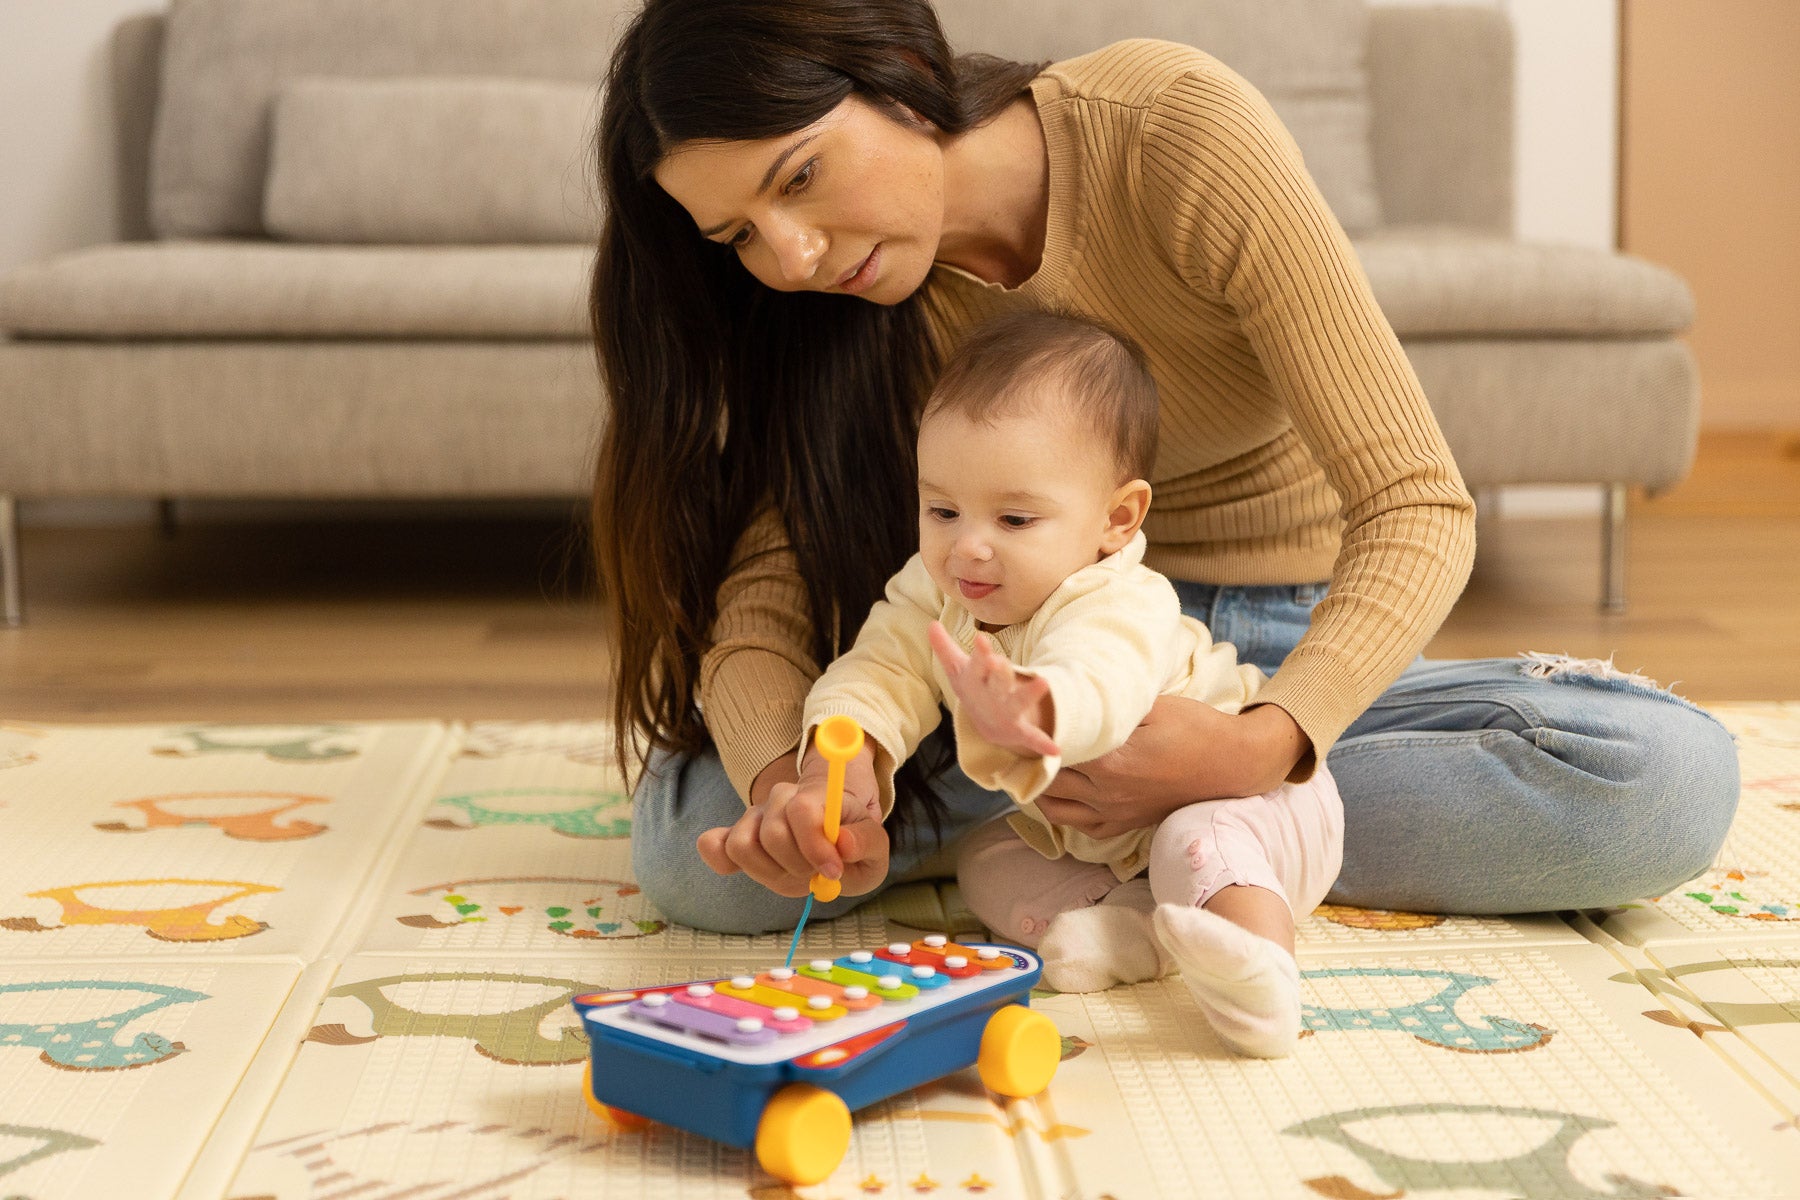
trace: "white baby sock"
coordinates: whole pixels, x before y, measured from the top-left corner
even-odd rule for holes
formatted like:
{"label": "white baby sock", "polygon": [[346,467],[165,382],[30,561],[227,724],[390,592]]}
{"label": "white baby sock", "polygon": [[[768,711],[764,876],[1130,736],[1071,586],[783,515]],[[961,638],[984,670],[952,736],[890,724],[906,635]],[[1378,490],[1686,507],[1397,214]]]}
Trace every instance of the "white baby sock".
{"label": "white baby sock", "polygon": [[1052,919],[1038,947],[1043,963],[1043,981],[1060,992],[1090,992],[1161,977],[1174,967],[1173,960],[1162,950],[1151,924],[1151,912],[1155,906],[1146,880],[1134,879],[1118,886],[1097,904],[1064,912]]}
{"label": "white baby sock", "polygon": [[1221,1041],[1240,1054],[1262,1058],[1279,1058],[1290,1054],[1298,1041],[1301,1013],[1298,969],[1294,957],[1279,945],[1205,909],[1165,904],[1156,907],[1152,921],[1158,940],[1179,965],[1183,980]]}

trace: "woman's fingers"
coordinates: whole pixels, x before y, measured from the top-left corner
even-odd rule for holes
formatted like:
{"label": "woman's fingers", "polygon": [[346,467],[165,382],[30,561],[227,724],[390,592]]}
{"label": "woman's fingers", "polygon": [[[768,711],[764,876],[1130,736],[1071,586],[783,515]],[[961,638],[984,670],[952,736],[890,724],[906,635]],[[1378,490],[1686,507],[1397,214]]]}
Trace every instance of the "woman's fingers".
{"label": "woman's fingers", "polygon": [[719,827],[703,832],[697,840],[697,850],[703,862],[716,873],[723,876],[737,873],[739,869],[736,863],[732,861],[726,848],[726,840],[732,827]]}
{"label": "woman's fingers", "polygon": [[767,815],[763,806],[752,809],[729,830],[725,839],[725,853],[737,868],[754,880],[778,894],[789,896],[803,895],[807,888],[807,876],[798,875],[771,855],[766,845],[769,835]]}
{"label": "woman's fingers", "polygon": [[[1083,809],[1089,809],[1099,801],[1100,792],[1086,773],[1078,769],[1065,767],[1056,774],[1040,797],[1040,802],[1046,798],[1053,802],[1064,802],[1081,805]],[[1051,816],[1050,809],[1044,808],[1046,816]]]}

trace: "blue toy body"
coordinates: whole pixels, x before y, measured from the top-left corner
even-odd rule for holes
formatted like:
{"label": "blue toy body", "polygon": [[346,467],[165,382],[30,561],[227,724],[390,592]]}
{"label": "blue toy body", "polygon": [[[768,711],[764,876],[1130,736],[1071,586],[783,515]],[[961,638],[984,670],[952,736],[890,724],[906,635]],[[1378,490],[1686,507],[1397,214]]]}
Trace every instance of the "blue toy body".
{"label": "blue toy body", "polygon": [[577,996],[573,1002],[589,1034],[591,1096],[600,1103],[742,1148],[752,1148],[765,1110],[776,1093],[798,1081],[834,1093],[851,1112],[978,1062],[990,1019],[1007,1005],[1026,1005],[1042,970],[1038,958],[1020,949],[931,938],[800,966],[696,983]]}

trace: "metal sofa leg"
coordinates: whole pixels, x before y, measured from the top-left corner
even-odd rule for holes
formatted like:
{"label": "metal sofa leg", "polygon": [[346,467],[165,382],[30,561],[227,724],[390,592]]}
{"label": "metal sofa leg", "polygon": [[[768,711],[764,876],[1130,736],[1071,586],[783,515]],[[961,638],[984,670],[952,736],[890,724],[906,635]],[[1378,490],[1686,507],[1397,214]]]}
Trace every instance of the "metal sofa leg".
{"label": "metal sofa leg", "polygon": [[23,623],[22,582],[16,500],[11,494],[0,494],[0,619],[6,627],[16,627]]}
{"label": "metal sofa leg", "polygon": [[1628,485],[1610,484],[1604,487],[1604,509],[1602,519],[1602,581],[1601,612],[1608,614],[1623,614],[1626,610],[1626,546]]}

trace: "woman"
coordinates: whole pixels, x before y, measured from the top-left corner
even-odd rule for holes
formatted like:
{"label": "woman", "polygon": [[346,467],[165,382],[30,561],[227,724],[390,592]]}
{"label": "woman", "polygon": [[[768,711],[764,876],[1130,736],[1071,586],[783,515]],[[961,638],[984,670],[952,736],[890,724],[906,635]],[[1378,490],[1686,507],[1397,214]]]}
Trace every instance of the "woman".
{"label": "woman", "polygon": [[593,323],[612,414],[596,471],[596,559],[617,620],[619,749],[649,755],[636,795],[634,870],[651,901],[678,922],[733,933],[792,927],[811,871],[842,870],[845,897],[821,911],[834,916],[958,842],[1008,803],[961,777],[942,743],[909,764],[891,827],[849,822],[835,849],[810,836],[818,814],[791,811],[801,701],[822,666],[846,646],[915,540],[914,421],[939,355],[980,318],[1020,304],[1079,310],[1132,334],[1148,353],[1164,408],[1147,563],[1179,581],[1185,609],[1273,676],[1256,705],[1235,716],[1166,697],[1120,751],[1062,773],[1040,805],[1048,819],[1102,836],[1151,824],[1193,800],[1258,794],[1309,773],[1327,751],[1346,805],[1346,860],[1333,899],[1368,906],[1475,913],[1582,907],[1656,894],[1709,864],[1735,811],[1738,771],[1731,739],[1712,718],[1666,693],[1580,667],[1536,678],[1514,661],[1425,662],[1417,656],[1460,592],[1473,557],[1473,508],[1409,365],[1290,139],[1255,90],[1204,53],[1164,43],[1128,42],[1047,68],[951,54],[926,0],[651,0],[623,36],[612,65],[598,146],[608,215],[592,284]]}

